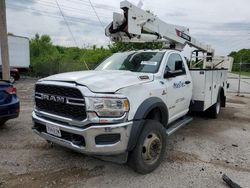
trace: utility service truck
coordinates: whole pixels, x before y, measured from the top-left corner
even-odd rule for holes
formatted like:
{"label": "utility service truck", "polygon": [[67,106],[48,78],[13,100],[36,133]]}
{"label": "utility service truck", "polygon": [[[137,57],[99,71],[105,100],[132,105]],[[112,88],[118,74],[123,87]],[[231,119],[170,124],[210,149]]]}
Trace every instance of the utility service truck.
{"label": "utility service truck", "polygon": [[[105,32],[112,41],[127,42],[164,42],[164,48],[155,50],[134,50],[116,53],[102,62],[95,70],[64,73],[47,77],[38,81],[35,86],[35,107],[32,115],[34,124],[32,130],[46,140],[88,155],[92,155],[102,159],[122,163],[127,163],[136,171],[143,174],[153,171],[162,162],[165,151],[167,137],[183,126],[192,121],[192,117],[188,115],[190,111],[207,112],[212,118],[216,118],[220,111],[221,107],[225,107],[226,100],[227,80],[227,69],[223,67],[227,58],[214,56],[214,50],[209,46],[199,42],[189,34],[189,28],[166,23],[154,15],[135,6],[127,1],[122,1],[120,5],[125,14],[114,13],[112,23],[108,25]],[[192,53],[191,58],[188,62],[181,52],[186,45],[196,48]]]}

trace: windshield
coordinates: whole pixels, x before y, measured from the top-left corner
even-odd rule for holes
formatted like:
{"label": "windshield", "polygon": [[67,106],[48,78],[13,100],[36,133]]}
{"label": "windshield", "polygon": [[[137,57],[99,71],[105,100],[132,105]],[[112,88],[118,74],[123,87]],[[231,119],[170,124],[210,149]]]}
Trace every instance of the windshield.
{"label": "windshield", "polygon": [[118,53],[114,54],[110,57],[102,62],[95,70],[125,70],[134,72],[155,73],[157,72],[164,54],[164,52],[125,52],[121,53]]}

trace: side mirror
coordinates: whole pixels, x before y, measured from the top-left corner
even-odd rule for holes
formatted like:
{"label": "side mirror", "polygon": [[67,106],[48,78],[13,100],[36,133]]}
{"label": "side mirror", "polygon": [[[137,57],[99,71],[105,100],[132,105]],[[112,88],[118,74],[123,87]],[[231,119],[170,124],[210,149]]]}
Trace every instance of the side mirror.
{"label": "side mirror", "polygon": [[183,66],[183,61],[182,60],[180,61],[175,61],[175,70],[181,70]]}
{"label": "side mirror", "polygon": [[172,71],[166,71],[164,74],[164,78],[167,79],[168,78],[175,77],[172,73]]}
{"label": "side mirror", "polygon": [[176,70],[174,71],[166,71],[164,74],[164,78],[167,78],[165,79],[175,77],[184,73],[183,72],[182,70]]}

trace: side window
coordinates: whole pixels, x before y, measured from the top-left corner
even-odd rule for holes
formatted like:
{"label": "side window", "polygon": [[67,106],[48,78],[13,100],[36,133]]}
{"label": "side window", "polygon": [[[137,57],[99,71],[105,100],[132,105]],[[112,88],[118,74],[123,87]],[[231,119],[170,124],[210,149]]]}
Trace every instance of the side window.
{"label": "side window", "polygon": [[185,67],[182,59],[180,55],[178,54],[174,54],[176,53],[172,54],[169,56],[165,70],[165,72],[168,71],[182,71],[182,73],[178,75],[181,75],[186,74]]}

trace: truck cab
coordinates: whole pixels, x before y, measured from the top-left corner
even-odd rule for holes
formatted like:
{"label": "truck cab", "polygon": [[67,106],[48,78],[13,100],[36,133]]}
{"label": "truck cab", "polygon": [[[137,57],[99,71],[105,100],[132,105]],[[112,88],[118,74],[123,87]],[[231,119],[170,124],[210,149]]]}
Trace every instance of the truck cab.
{"label": "truck cab", "polygon": [[[138,86],[138,84],[134,85],[131,81],[131,86],[119,89],[120,90],[116,91],[129,97],[132,105],[137,109],[141,103],[145,100],[154,96],[159,98],[167,105],[168,109],[168,122],[171,122],[186,114],[188,112],[191,99],[192,95],[192,79],[185,59],[179,51],[173,50],[143,50],[139,51],[135,51],[119,53],[115,54],[106,60],[95,69],[101,71],[118,70],[122,70],[127,71],[138,74],[137,77],[138,80],[145,81],[146,83]],[[132,119],[134,114],[132,112],[128,117]],[[121,62],[116,61],[118,56]],[[126,57],[121,60],[122,55]]]}

